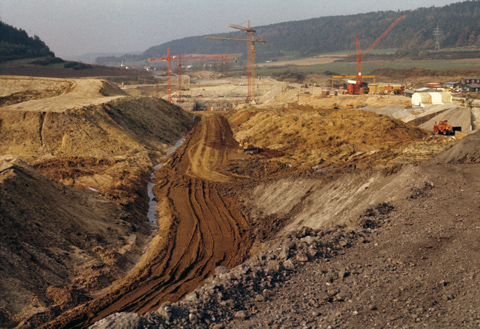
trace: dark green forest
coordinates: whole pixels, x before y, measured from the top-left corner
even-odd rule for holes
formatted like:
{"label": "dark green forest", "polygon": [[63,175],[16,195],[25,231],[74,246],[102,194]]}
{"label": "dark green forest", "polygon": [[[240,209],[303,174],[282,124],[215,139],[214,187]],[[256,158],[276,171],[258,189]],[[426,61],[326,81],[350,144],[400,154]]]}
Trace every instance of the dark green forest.
{"label": "dark green forest", "polygon": [[55,57],[54,53],[49,48],[38,36],[30,37],[24,30],[13,27],[0,21],[0,62],[19,59],[43,57]]}
{"label": "dark green forest", "polygon": [[[405,12],[382,11],[346,16],[334,16],[282,23],[265,26],[256,27],[252,25],[256,31],[255,38],[267,40],[267,44],[256,44],[256,59],[261,60],[275,60],[288,56],[306,57],[324,53],[339,52],[355,52],[355,37],[358,36],[361,49],[364,50],[398,18]],[[480,48],[480,0],[473,0],[456,3],[442,7],[421,8],[406,12],[406,17],[377,45],[376,49],[396,49],[408,54],[429,50],[433,50],[435,45],[433,31],[437,26],[444,32],[440,38],[441,48],[469,47]],[[97,63],[120,62],[124,60],[145,60],[151,57],[165,56],[169,47],[173,55],[180,51],[184,54],[194,53],[201,54],[227,53],[246,54],[246,42],[225,41],[205,39],[205,36],[195,36],[171,41],[148,49],[140,55],[127,55],[119,58],[111,57],[103,57],[97,58]],[[232,33],[213,35],[245,38],[245,34],[232,29]]]}

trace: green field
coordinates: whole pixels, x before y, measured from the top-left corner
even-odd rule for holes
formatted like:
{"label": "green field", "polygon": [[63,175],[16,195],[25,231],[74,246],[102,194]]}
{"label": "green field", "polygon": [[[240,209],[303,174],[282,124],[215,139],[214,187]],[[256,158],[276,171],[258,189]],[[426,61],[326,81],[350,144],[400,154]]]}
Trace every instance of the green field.
{"label": "green field", "polygon": [[[417,67],[428,69],[440,70],[459,69],[465,69],[480,70],[480,60],[470,59],[472,60],[458,60],[448,61],[444,60],[404,61],[390,61],[372,62],[364,61],[362,64],[362,71],[365,76],[374,70],[381,68],[406,69]],[[340,74],[356,74],[356,62],[351,62],[347,63],[343,62],[337,63],[321,64],[305,66],[297,66],[293,65],[287,66],[282,66],[271,68],[259,68],[255,71],[257,76],[270,76],[274,72],[279,72],[287,70],[297,70],[309,74],[320,74],[326,71],[334,72]]]}

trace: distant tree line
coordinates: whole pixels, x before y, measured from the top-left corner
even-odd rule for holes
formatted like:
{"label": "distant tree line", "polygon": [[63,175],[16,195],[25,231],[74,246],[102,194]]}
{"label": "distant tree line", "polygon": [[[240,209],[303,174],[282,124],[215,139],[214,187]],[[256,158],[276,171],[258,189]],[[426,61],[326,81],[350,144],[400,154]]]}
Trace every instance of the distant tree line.
{"label": "distant tree line", "polygon": [[11,60],[27,58],[48,57],[55,57],[54,53],[49,48],[37,35],[30,37],[24,30],[13,27],[0,21],[0,62]]}
{"label": "distant tree line", "polygon": [[280,72],[276,72],[272,73],[272,76],[276,79],[282,81],[287,81],[300,83],[304,81],[306,77],[306,73],[296,70],[298,69],[289,69]]}
{"label": "distant tree line", "polygon": [[[354,53],[356,48],[355,37],[358,36],[361,49],[365,50],[398,18],[405,12],[398,11],[383,11],[355,15],[322,17],[306,20],[289,22],[257,27],[255,38],[268,40],[266,44],[256,43],[256,61],[273,60],[290,56],[303,57],[324,53],[344,51]],[[472,0],[452,4],[442,7],[432,7],[406,11],[406,17],[377,45],[376,49],[395,49],[404,50],[407,55],[418,54],[423,50],[433,50],[435,46],[433,31],[437,26],[442,29],[443,34],[440,38],[441,48],[468,47],[480,47],[480,0]],[[139,55],[128,55],[120,57],[97,57],[97,63],[115,62],[119,63],[123,60],[145,60],[150,57],[165,56],[169,47],[172,55],[180,51],[185,54],[192,53],[203,54],[226,53],[246,54],[247,47],[246,42],[225,41],[205,39],[205,36],[195,36],[176,40],[152,47]],[[245,33],[236,31],[231,33],[218,34],[214,36],[227,36],[245,38]]]}

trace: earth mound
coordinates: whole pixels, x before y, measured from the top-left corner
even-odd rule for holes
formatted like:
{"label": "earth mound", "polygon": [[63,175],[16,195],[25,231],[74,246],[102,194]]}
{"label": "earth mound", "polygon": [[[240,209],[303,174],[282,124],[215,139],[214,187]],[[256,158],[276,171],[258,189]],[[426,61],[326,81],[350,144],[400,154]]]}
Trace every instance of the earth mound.
{"label": "earth mound", "polygon": [[480,163],[480,131],[469,135],[461,140],[456,144],[444,152],[431,159],[430,162],[438,164],[476,164]]}
{"label": "earth mound", "polygon": [[[394,170],[347,170],[296,173],[280,179],[269,177],[241,186],[245,209],[255,210],[248,215],[255,223],[270,222],[267,230],[272,231],[282,224],[279,219],[288,224],[281,233],[267,236],[257,254],[235,268],[218,267],[206,283],[177,303],[164,303],[155,311],[139,316],[128,314],[114,314],[96,323],[93,328],[109,328],[113,325],[128,325],[132,327],[199,328],[346,328],[381,327],[416,328],[479,327],[480,321],[476,311],[479,303],[478,268],[479,259],[478,236],[478,204],[480,180],[478,161],[478,134],[468,137],[430,161],[400,166]],[[256,116],[252,114],[237,117],[232,122],[240,126]]]}
{"label": "earth mound", "polygon": [[83,80],[45,78],[41,78],[10,76],[2,76],[0,80],[0,106],[6,106],[29,101],[57,97],[63,95],[68,95],[62,98],[69,98],[79,92],[79,85],[85,85],[86,81],[88,88],[82,88],[81,92],[87,97],[97,94],[97,96],[124,96],[127,94],[117,86],[104,80],[89,79]]}
{"label": "earth mound", "polygon": [[292,165],[304,164],[311,167],[323,168],[331,166],[347,166],[351,164],[365,168],[378,168],[390,165],[403,160],[410,151],[408,146],[428,142],[431,133],[390,117],[378,115],[372,112],[356,110],[343,110],[317,109],[307,106],[291,106],[281,110],[261,110],[257,111],[245,110],[234,112],[229,117],[237,141],[246,141],[261,148],[275,150],[284,154],[281,160]]}
{"label": "earth mound", "polygon": [[79,302],[88,300],[97,291],[105,287],[132,266],[148,231],[145,227],[138,230],[128,221],[130,215],[114,204],[104,201],[97,193],[77,190],[49,179],[18,158],[8,157],[0,157],[0,240],[0,288],[0,300],[10,316],[0,322],[19,320],[37,313],[50,313],[51,317]]}
{"label": "earth mound", "polygon": [[147,218],[148,205],[147,187],[154,165],[161,161],[167,150],[193,127],[194,118],[179,108],[163,100],[149,97],[127,97],[120,88],[106,81],[90,79],[72,80],[1,77],[0,82],[3,102],[0,108],[0,152],[1,198],[0,205],[2,234],[0,279],[2,283],[0,321],[3,327],[37,327],[69,309],[93,299],[116,280],[124,276],[137,262],[151,236],[152,228]]}

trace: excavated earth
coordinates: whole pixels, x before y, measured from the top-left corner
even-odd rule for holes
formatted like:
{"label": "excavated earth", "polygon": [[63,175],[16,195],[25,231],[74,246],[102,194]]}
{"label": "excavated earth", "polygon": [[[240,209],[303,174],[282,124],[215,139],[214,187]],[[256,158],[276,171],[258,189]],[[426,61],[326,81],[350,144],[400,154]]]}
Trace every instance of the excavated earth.
{"label": "excavated earth", "polygon": [[0,194],[1,252],[0,283],[0,327],[37,327],[73,307],[104,294],[103,290],[128,273],[139,260],[151,238],[152,227],[147,218],[148,204],[147,185],[154,167],[165,155],[167,150],[193,127],[194,121],[191,115],[164,101],[148,97],[130,97],[117,87],[104,81],[95,79],[73,80],[9,77],[4,75],[0,80],[1,101],[0,116]]}
{"label": "excavated earth", "polygon": [[228,189],[227,193],[241,195],[242,202],[257,231],[268,225],[267,231],[278,229],[277,235],[257,234],[258,252],[241,265],[231,269],[220,266],[206,283],[177,303],[166,302],[158,310],[141,315],[134,313],[116,313],[96,323],[92,328],[355,328],[363,327],[396,328],[477,328],[480,324],[477,312],[480,302],[478,281],[480,218],[478,214],[480,191],[480,133],[475,133],[427,160],[376,170],[372,169],[344,168],[328,171],[309,170],[302,173],[289,174],[288,169],[283,177],[256,179],[254,184],[240,184],[243,188]]}
{"label": "excavated earth", "polygon": [[[0,326],[8,328],[168,328],[322,328],[395,327],[400,328],[479,327],[478,292],[480,160],[479,133],[471,134],[459,142],[453,137],[438,136],[398,120],[366,111],[334,110],[298,104],[240,108],[225,115],[206,113],[197,117],[154,97],[130,97],[112,84],[99,80],[69,80],[4,77],[1,82],[0,135],[0,168],[1,260]],[[149,224],[147,184],[152,179],[158,226]],[[239,141],[251,143],[262,152],[245,156],[239,147]],[[166,152],[186,133],[185,140],[176,152],[164,159]]]}

